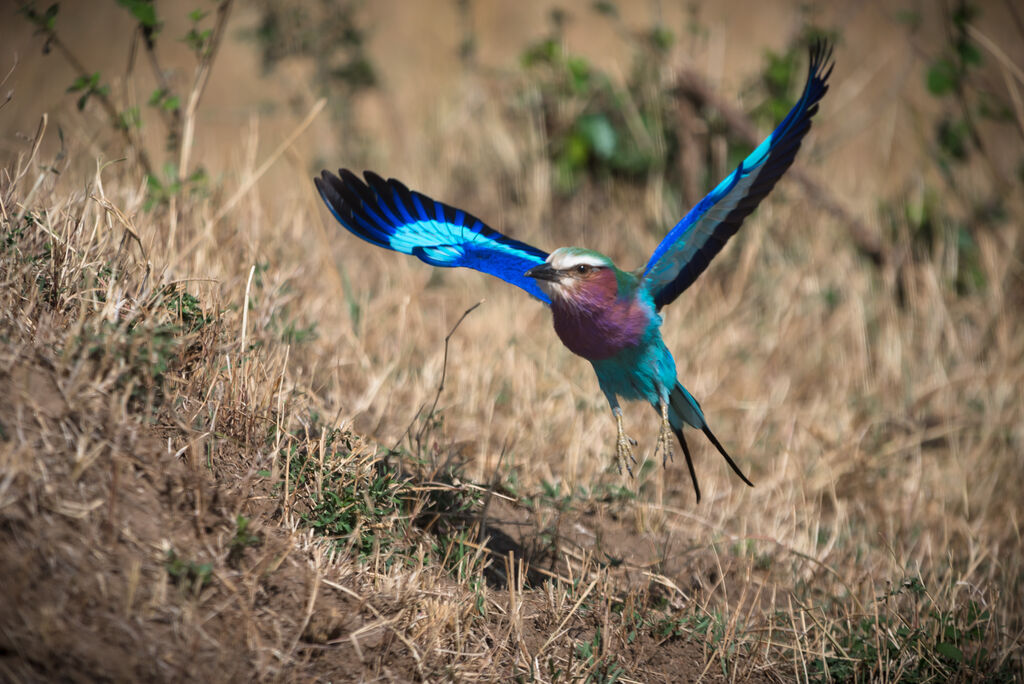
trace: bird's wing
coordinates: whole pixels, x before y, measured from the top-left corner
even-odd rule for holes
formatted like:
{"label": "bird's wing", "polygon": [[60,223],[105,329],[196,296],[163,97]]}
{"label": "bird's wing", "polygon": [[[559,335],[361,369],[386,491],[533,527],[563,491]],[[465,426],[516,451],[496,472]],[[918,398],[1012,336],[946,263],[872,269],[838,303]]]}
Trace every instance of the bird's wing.
{"label": "bird's wing", "polygon": [[705,197],[672,229],[655,250],[644,270],[643,281],[659,310],[691,285],[740,226],[745,217],[752,212],[790,166],[810,125],[811,117],[818,111],[818,102],[828,90],[827,80],[832,70],[830,43],[821,40],[811,47],[808,75],[802,96],[775,130],[726,178]]}
{"label": "bird's wing", "polygon": [[366,183],[348,170],[342,169],[337,176],[325,170],[314,182],[322,198],[337,220],[351,232],[365,240],[382,247],[414,256],[431,265],[442,267],[468,267],[500,278],[519,287],[546,303],[551,303],[548,297],[538,286],[535,280],[524,275],[527,270],[544,262],[548,253],[497,232],[472,215],[412,191],[395,179],[386,180],[371,172],[364,172]]}

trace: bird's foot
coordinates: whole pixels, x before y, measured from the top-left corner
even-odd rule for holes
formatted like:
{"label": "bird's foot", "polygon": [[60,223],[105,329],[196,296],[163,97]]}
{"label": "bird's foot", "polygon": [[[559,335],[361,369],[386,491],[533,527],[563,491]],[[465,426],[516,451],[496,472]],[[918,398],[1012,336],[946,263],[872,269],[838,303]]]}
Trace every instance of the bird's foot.
{"label": "bird's foot", "polygon": [[667,466],[667,462],[673,458],[672,435],[673,435],[671,426],[668,416],[668,405],[662,402],[661,407],[662,420],[655,451],[655,458],[659,452],[662,454],[663,467]]}
{"label": "bird's foot", "polygon": [[622,417],[621,413],[616,413],[617,429],[616,458],[616,464],[620,475],[624,464],[631,478],[634,476],[630,465],[637,463],[633,450],[637,443],[636,441],[625,434]]}

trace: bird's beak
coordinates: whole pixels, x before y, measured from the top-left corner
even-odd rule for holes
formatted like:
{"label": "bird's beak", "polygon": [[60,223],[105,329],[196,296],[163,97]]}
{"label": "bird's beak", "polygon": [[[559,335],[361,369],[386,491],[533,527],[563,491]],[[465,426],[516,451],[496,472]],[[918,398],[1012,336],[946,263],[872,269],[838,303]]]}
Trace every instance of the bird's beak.
{"label": "bird's beak", "polygon": [[525,276],[539,280],[544,280],[553,282],[557,282],[560,277],[558,271],[553,268],[547,263],[542,263],[532,268],[525,273]]}

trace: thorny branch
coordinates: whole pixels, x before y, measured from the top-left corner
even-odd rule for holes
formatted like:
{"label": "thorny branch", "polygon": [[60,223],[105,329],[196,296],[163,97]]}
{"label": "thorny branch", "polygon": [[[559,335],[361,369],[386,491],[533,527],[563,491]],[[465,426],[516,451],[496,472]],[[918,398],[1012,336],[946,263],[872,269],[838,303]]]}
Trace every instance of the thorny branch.
{"label": "thorny branch", "polygon": [[[98,98],[114,129],[120,132],[127,146],[136,151],[138,161],[145,174],[153,176],[153,168],[148,155],[142,144],[141,140],[137,139],[131,126],[123,126],[118,112],[109,94],[102,92],[94,92],[93,96]],[[86,69],[84,65],[60,38],[54,29],[45,25],[39,25],[39,30],[46,38],[46,43],[56,48],[75,71],[78,77],[84,79],[89,79],[91,75]]]}

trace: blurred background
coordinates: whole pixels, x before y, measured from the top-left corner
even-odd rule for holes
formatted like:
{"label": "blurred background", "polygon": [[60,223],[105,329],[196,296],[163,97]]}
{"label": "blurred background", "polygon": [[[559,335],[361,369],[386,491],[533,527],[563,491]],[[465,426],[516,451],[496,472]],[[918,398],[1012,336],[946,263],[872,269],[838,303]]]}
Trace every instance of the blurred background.
{"label": "blurred background", "polygon": [[[158,280],[188,282],[190,291],[235,320],[244,301],[251,343],[287,356],[286,381],[308,424],[346,427],[384,446],[402,445],[531,503],[537,539],[560,513],[594,507],[572,543],[657,566],[683,586],[728,554],[726,576],[751,574],[813,596],[873,596],[914,576],[944,611],[985,604],[999,619],[1001,654],[1015,652],[1024,613],[1020,492],[1024,490],[1024,204],[1024,11],[1015,2],[814,2],[525,0],[160,2],[7,3],[0,7],[0,144],[7,159],[24,153],[47,115],[38,155],[53,171],[44,183],[71,195],[93,193],[100,177],[117,176],[107,191],[133,220]],[[836,70],[795,165],[693,288],[665,311],[664,334],[683,382],[702,403],[714,431],[758,486],[750,491],[734,479],[708,444],[695,448],[705,500],[695,507],[684,463],[645,464],[632,482],[613,470],[614,424],[589,365],[561,348],[544,307],[478,272],[443,271],[363,243],[333,223],[310,182],[321,168],[370,169],[479,216],[495,228],[544,249],[577,244],[601,250],[625,268],[641,267],[667,230],[782,120],[804,85],[809,43],[823,36],[834,41]],[[649,408],[627,406],[627,426],[649,458],[658,424]],[[445,369],[445,337],[468,307],[484,299],[453,334]],[[427,445],[410,443],[420,424],[429,419]],[[423,418],[445,372],[438,410]]]}
{"label": "blurred background", "polygon": [[[803,44],[814,32],[836,37],[839,69],[831,90],[832,114],[816,124],[828,185],[852,206],[862,196],[884,197],[903,190],[908,177],[928,175],[944,152],[962,165],[980,143],[1000,175],[1012,177],[1020,168],[1012,133],[1019,125],[1012,86],[1018,73],[1020,16],[1012,3],[806,3],[656,2],[445,2],[255,2],[234,4],[198,115],[196,158],[213,174],[225,172],[244,147],[246,127],[258,124],[263,140],[277,140],[289,132],[320,96],[328,97],[328,107],[294,148],[309,167],[371,164],[418,187],[443,180],[460,161],[451,146],[507,164],[522,140],[512,121],[491,135],[485,150],[467,140],[466,123],[513,110],[523,118],[531,96],[545,98],[544,108],[568,108],[545,127],[565,126],[562,116],[611,115],[613,128],[627,125],[602,83],[630,91],[643,119],[652,115],[651,89],[668,91],[680,70],[698,72],[717,96],[741,112],[752,113],[761,134],[769,130],[803,83]],[[192,81],[196,52],[181,36],[213,28],[215,3],[158,3],[161,83],[157,83],[146,50],[133,42],[133,3],[80,2],[60,4],[61,40],[88,74],[97,73],[119,103],[135,102],[147,144],[161,146],[160,107],[148,104],[149,95],[162,84],[181,90]],[[80,74],[58,48],[42,55],[43,38],[12,4],[2,34],[8,68],[17,64],[5,86],[18,94],[5,108],[5,130],[31,135],[42,110],[67,127],[104,123],[100,106],[78,110],[67,89]],[[679,153],[680,127],[661,120],[662,130],[646,131],[672,163]],[[619,171],[629,164],[618,149],[605,164]],[[641,144],[626,129],[620,133],[619,147]],[[726,155],[721,168],[702,171],[717,178],[733,161]],[[979,111],[957,109],[962,98]],[[644,164],[635,161],[629,170],[638,176]],[[205,16],[193,26],[193,10]]]}

